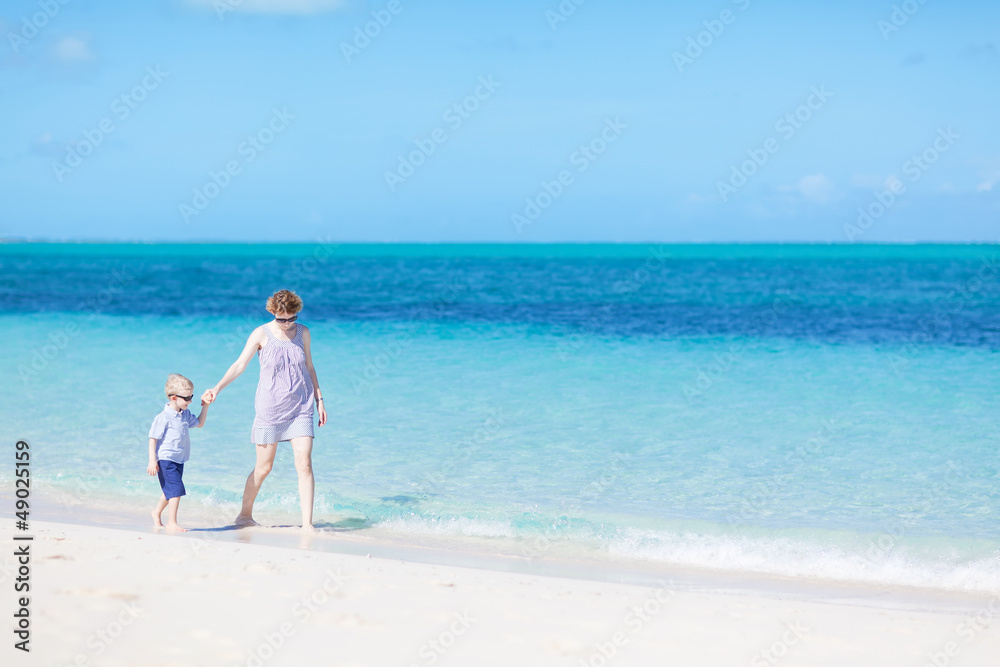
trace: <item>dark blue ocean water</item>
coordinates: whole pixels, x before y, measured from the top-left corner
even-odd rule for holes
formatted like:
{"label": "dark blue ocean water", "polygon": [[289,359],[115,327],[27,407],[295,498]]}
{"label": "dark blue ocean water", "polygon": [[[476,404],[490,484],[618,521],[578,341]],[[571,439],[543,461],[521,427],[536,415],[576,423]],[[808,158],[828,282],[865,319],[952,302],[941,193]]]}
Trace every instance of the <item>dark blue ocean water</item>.
{"label": "dark blue ocean water", "polygon": [[[0,246],[2,312],[84,312],[97,308],[107,315],[241,316],[262,311],[260,296],[282,288],[296,289],[306,300],[311,320],[340,322],[427,319],[455,322],[539,325],[618,336],[742,335],[780,297],[794,306],[769,326],[770,335],[832,343],[909,341],[917,332],[925,343],[996,348],[1000,343],[1000,288],[997,246],[558,246],[506,246],[198,245],[164,246],[82,244],[67,246],[33,245]],[[102,301],[102,290],[116,290],[113,299]]]}

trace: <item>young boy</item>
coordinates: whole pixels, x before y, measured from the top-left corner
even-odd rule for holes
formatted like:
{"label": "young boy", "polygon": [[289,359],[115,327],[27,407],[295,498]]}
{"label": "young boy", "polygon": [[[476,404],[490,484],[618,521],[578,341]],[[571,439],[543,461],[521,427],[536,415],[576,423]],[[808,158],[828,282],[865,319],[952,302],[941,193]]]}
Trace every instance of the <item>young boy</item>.
{"label": "young boy", "polygon": [[149,475],[157,474],[163,494],[152,512],[155,527],[163,527],[161,516],[163,510],[168,507],[168,529],[186,531],[177,524],[177,514],[180,497],[187,494],[182,481],[183,465],[189,458],[190,450],[189,427],[203,427],[207,417],[208,406],[203,400],[201,414],[196,419],[187,408],[194,398],[193,382],[180,374],[169,374],[165,389],[168,399],[163,411],[154,418],[149,434],[149,462],[147,470]]}

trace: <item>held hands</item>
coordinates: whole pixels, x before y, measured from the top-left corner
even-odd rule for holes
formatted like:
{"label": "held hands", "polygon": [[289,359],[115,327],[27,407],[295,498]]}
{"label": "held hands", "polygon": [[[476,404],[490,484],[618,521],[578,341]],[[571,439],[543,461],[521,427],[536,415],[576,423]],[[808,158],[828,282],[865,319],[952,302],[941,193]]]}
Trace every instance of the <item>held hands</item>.
{"label": "held hands", "polygon": [[206,390],[201,397],[202,405],[210,405],[217,398],[218,392],[215,388],[211,388]]}
{"label": "held hands", "polygon": [[147,473],[150,475],[156,475],[158,471],[158,463],[154,460],[150,460],[149,464],[147,468]]}

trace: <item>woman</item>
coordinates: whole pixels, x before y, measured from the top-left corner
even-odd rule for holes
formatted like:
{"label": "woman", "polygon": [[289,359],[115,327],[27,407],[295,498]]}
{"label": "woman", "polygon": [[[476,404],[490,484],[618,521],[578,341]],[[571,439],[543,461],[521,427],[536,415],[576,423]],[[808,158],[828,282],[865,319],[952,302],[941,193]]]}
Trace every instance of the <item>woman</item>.
{"label": "woman", "polygon": [[290,441],[297,471],[303,530],[312,531],[314,480],[311,462],[313,431],[314,402],[319,414],[319,426],[326,424],[327,416],[311,356],[309,328],[295,322],[302,307],[302,299],[289,290],[279,290],[267,300],[266,309],[276,318],[251,332],[243,351],[216,386],[205,391],[202,398],[207,403],[212,403],[223,389],[243,373],[254,354],[259,355],[260,377],[255,400],[256,413],[250,439],[256,447],[256,464],[246,481],[240,513],[236,520],[237,525],[256,524],[252,517],[253,504],[263,482],[271,470],[279,442]]}

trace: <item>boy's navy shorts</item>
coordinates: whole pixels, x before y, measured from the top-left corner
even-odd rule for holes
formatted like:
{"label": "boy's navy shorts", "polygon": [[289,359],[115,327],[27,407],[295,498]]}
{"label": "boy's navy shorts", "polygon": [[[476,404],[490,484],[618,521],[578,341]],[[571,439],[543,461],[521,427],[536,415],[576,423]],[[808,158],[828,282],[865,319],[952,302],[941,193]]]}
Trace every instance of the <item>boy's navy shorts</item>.
{"label": "boy's navy shorts", "polygon": [[168,460],[159,460],[157,476],[165,498],[168,500],[172,498],[186,495],[186,491],[182,479],[184,464]]}

